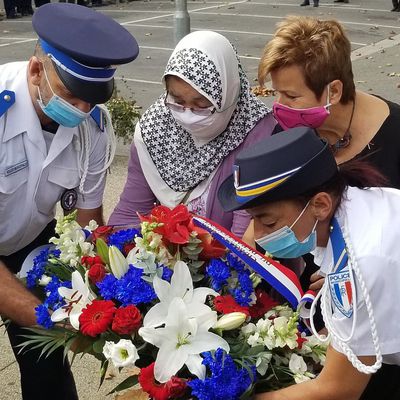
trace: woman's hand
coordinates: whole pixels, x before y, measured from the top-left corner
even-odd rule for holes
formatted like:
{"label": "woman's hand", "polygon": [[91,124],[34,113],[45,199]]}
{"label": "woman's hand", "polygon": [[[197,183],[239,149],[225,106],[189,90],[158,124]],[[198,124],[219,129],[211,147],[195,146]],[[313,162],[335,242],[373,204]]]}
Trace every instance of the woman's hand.
{"label": "woman's hand", "polygon": [[311,283],[309,287],[309,289],[314,291],[317,293],[322,287],[324,283],[325,279],[325,277],[320,275],[318,270],[317,272],[313,273],[310,278]]}

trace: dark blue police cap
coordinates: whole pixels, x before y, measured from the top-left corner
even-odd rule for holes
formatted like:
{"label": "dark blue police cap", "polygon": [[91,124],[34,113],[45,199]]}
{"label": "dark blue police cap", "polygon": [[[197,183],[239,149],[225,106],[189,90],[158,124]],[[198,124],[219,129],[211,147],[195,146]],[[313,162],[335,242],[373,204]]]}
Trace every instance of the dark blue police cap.
{"label": "dark blue police cap", "polygon": [[93,104],[105,103],[111,96],[114,86],[115,65],[128,63],[137,57],[139,48],[135,38],[124,28],[114,20],[98,12],[83,6],[66,3],[49,3],[42,6],[35,11],[32,21],[34,29],[38,35],[42,49],[51,59],[60,78],[64,84],[76,97]]}
{"label": "dark blue police cap", "polygon": [[337,173],[338,168],[330,147],[326,141],[318,137],[313,129],[305,127],[299,127],[280,132],[261,142],[240,152],[235,160],[234,173],[223,182],[218,192],[218,198],[224,210],[229,211],[252,208],[269,202],[293,198],[320,186],[325,183]]}

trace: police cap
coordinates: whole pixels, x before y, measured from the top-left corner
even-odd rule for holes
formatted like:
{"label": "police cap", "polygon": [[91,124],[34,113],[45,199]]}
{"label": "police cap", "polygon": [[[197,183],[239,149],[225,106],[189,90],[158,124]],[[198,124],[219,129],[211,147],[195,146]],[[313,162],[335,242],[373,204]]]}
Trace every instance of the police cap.
{"label": "police cap", "polygon": [[313,129],[305,127],[297,127],[274,135],[267,139],[241,151],[236,158],[234,165],[234,173],[223,182],[218,192],[218,197],[225,211],[231,211],[241,209],[246,209],[274,201],[293,198],[320,186],[328,181],[337,173],[338,169],[336,162],[329,145],[324,139],[319,138]]}
{"label": "police cap", "polygon": [[37,34],[44,53],[50,57],[61,80],[70,92],[77,97],[92,104],[98,104],[106,102],[111,96],[114,88],[114,76],[116,65],[128,63],[137,57],[139,48],[135,38],[124,28],[114,20],[98,12],[80,5],[65,3],[48,3],[38,8],[35,12],[32,19],[33,27]]}

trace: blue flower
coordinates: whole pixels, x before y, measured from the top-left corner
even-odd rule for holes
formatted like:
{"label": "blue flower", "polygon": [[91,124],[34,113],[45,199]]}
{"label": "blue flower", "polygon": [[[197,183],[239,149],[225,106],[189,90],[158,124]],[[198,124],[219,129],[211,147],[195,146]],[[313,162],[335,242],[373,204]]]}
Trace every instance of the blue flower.
{"label": "blue flower", "polygon": [[159,267],[163,268],[163,270],[162,279],[166,281],[170,282],[171,278],[173,274],[173,270],[163,265]]}
{"label": "blue flower", "polygon": [[108,237],[108,246],[115,245],[122,253],[126,244],[134,242],[134,238],[137,236],[141,236],[141,234],[139,230],[135,229],[127,229],[123,230],[120,230],[112,234]]}
{"label": "blue flower", "polygon": [[117,278],[113,275],[108,273],[102,281],[97,283],[97,288],[98,286],[101,296],[106,300],[110,300],[114,299],[115,295],[115,291],[117,282],[118,282]]}
{"label": "blue flower", "polygon": [[52,309],[54,311],[65,304],[63,297],[59,295],[58,290],[59,287],[64,286],[62,287],[72,288],[72,284],[71,281],[66,281],[62,282],[55,276],[53,276],[50,282],[46,285],[45,290],[47,298],[44,303],[47,307]]}
{"label": "blue flower", "polygon": [[250,276],[250,270],[244,270],[238,273],[238,287],[229,290],[231,294],[235,299],[238,304],[242,306],[246,306],[250,305],[251,301],[253,300],[252,295],[254,291],[252,279],[251,281]]}
{"label": "blue flower", "polygon": [[60,251],[47,247],[39,253],[33,260],[33,266],[27,273],[27,288],[31,288],[35,287],[37,283],[45,272],[45,270],[48,260],[52,255],[59,258]]}
{"label": "blue flower", "polygon": [[143,270],[135,267],[131,265],[127,273],[120,279],[116,282],[115,289],[115,299],[121,302],[123,306],[131,304],[137,305],[143,303],[149,303],[157,297],[153,288],[150,284],[142,279]]}
{"label": "blue flower", "polygon": [[238,257],[231,253],[229,253],[226,255],[226,259],[229,266],[230,266],[238,272],[241,272],[245,270],[246,269],[245,264],[245,263],[241,261]]}
{"label": "blue flower", "polygon": [[227,279],[231,276],[231,272],[229,267],[226,263],[219,259],[212,259],[207,267],[206,271],[206,275],[211,279],[212,288],[216,291],[222,290],[222,286],[227,284]]}
{"label": "blue flower", "polygon": [[122,303],[123,306],[132,304],[137,305],[143,303],[148,303],[152,301],[157,297],[153,288],[150,284],[142,279],[143,270],[135,267],[131,265],[126,273],[122,278],[118,279],[112,274],[107,275],[101,282],[97,283],[101,296],[106,300],[116,300]]}
{"label": "blue flower", "polygon": [[193,395],[200,400],[237,400],[249,388],[256,376],[256,370],[254,366],[248,368],[250,370],[243,368],[237,368],[231,356],[219,348],[215,353],[214,358],[211,353],[203,354],[204,358],[203,363],[211,373],[211,377],[207,377],[203,380],[197,379],[188,382],[188,386],[191,387]]}
{"label": "blue flower", "polygon": [[51,329],[54,325],[53,321],[51,319],[48,309],[45,305],[41,304],[35,308],[35,314],[37,319],[37,323],[46,329]]}

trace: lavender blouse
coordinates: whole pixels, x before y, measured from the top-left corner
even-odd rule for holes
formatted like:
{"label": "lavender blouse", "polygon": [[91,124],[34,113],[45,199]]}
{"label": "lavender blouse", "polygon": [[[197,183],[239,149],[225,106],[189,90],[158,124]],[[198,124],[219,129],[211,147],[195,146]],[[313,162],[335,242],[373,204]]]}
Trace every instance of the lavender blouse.
{"label": "lavender blouse", "polygon": [[[253,145],[270,136],[276,124],[275,120],[271,113],[260,120],[250,132],[242,144],[229,154],[220,165],[212,180],[207,198],[206,211],[206,217],[216,222],[240,237],[242,237],[250,221],[250,215],[245,211],[224,212],[217,198],[217,192],[219,187],[226,178],[232,174],[232,167],[237,154],[243,149]],[[108,221],[108,225],[129,225],[138,226],[140,222],[136,212],[147,215],[158,201],[149,186],[146,180],[141,167],[136,147],[132,143],[129,163],[127,180],[119,201]]]}

